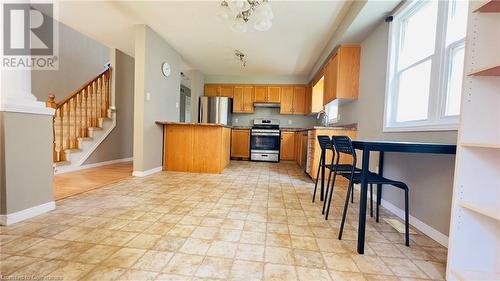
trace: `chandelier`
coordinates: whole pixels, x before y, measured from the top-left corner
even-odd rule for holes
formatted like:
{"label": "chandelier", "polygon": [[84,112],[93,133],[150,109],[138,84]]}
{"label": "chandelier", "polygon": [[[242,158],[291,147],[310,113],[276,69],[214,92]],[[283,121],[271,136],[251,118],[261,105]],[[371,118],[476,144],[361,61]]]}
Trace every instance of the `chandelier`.
{"label": "chandelier", "polygon": [[228,22],[231,28],[235,32],[246,32],[249,24],[253,24],[254,28],[259,31],[266,31],[270,29],[272,25],[271,21],[274,15],[268,0],[223,0],[220,5],[218,13],[218,17]]}

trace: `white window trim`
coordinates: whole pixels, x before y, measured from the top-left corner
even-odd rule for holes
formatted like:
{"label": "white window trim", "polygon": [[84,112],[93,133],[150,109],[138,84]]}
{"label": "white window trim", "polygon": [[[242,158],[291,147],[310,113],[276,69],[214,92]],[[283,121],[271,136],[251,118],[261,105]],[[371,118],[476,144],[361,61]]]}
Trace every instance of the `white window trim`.
{"label": "white window trim", "polygon": [[[400,7],[394,16],[393,22],[389,25],[388,48],[388,53],[385,95],[383,132],[435,131],[454,131],[458,130],[459,124],[459,115],[455,116],[445,116],[446,104],[446,100],[448,91],[447,78],[450,74],[451,64],[451,60],[448,59],[448,65],[445,65],[445,56],[450,56],[450,50],[464,43],[465,39],[452,44],[443,51],[447,52],[443,55],[439,51],[443,49],[446,43],[446,24],[448,20],[448,3],[445,9],[438,8],[437,31],[436,46],[440,46],[433,55],[432,69],[438,69],[439,74],[446,72],[447,75],[431,76],[431,87],[429,98],[430,99],[428,113],[429,119],[424,120],[401,122],[393,122],[392,118],[397,104],[395,92],[398,85],[394,80],[398,62],[397,55],[399,51],[399,43],[401,34],[398,20],[404,15],[419,7],[418,1],[413,0],[407,2]],[[419,63],[429,58],[428,57],[419,61]],[[438,79],[438,82],[432,81],[434,79]]]}

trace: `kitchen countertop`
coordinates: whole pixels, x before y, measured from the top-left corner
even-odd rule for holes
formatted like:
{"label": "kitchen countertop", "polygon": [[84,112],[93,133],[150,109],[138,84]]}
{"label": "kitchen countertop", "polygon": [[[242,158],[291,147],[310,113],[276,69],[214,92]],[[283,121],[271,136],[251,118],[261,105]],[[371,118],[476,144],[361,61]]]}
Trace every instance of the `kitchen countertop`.
{"label": "kitchen countertop", "polygon": [[180,122],[162,121],[156,121],[155,123],[159,125],[175,125],[194,126],[203,126],[220,127],[231,128],[233,127],[221,124],[207,123],[186,123]]}

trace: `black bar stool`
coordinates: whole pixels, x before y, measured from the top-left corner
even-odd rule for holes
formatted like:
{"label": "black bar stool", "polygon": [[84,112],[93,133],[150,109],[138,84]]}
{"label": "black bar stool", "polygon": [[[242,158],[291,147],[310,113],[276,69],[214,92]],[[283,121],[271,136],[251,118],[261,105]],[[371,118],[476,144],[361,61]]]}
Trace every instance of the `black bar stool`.
{"label": "black bar stool", "polygon": [[[326,166],[329,170],[329,174],[326,189],[326,198],[328,198],[328,206],[327,204],[327,200],[324,201],[323,206],[322,214],[325,214],[325,220],[328,220],[329,213],[332,197],[334,190],[336,177],[338,174],[353,173],[358,173],[362,170],[356,167],[356,160],[355,158],[352,164],[339,164],[340,158],[340,153],[338,153],[333,145],[333,136],[332,141],[333,152],[332,157],[331,164]],[[354,197],[354,193],[351,193],[351,200],[353,203]],[[333,179],[331,180],[332,176],[333,172]],[[326,214],[324,213],[326,208]],[[330,182],[332,183],[330,187]]]}
{"label": "black bar stool", "polygon": [[[373,209],[373,190],[372,185],[375,184],[382,186],[383,185],[391,185],[404,190],[405,196],[405,242],[406,246],[409,246],[409,189],[407,185],[400,181],[391,180],[369,171],[365,180],[370,185],[371,199],[370,205]],[[349,201],[350,193],[353,192],[353,184],[361,184],[361,173],[352,170],[352,172],[339,174],[342,176],[349,179],[349,185],[346,196],[338,238],[341,239],[345,222]],[[346,136],[335,136],[331,138],[334,149],[340,154],[342,153],[352,156],[354,167],[356,163],[356,154],[350,138]],[[379,205],[376,203],[376,220],[378,223],[379,215]],[[331,195],[328,203],[328,207],[331,202]]]}
{"label": "black bar stool", "polygon": [[333,150],[331,140],[329,136],[321,135],[317,136],[317,137],[321,150],[321,154],[319,163],[318,168],[316,180],[313,195],[312,202],[314,202],[317,189],[320,172],[321,170],[321,175],[322,179],[321,181],[320,196],[320,200],[323,201],[324,199],[324,181],[325,177],[326,159],[326,151],[329,150]]}

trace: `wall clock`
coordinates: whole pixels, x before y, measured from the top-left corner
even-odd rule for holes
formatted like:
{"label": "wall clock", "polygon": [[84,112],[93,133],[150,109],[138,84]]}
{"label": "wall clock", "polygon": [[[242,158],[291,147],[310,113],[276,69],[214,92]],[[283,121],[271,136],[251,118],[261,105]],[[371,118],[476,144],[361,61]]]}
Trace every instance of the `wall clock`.
{"label": "wall clock", "polygon": [[167,62],[163,62],[162,67],[162,72],[165,77],[168,77],[171,73],[171,67],[169,63]]}

